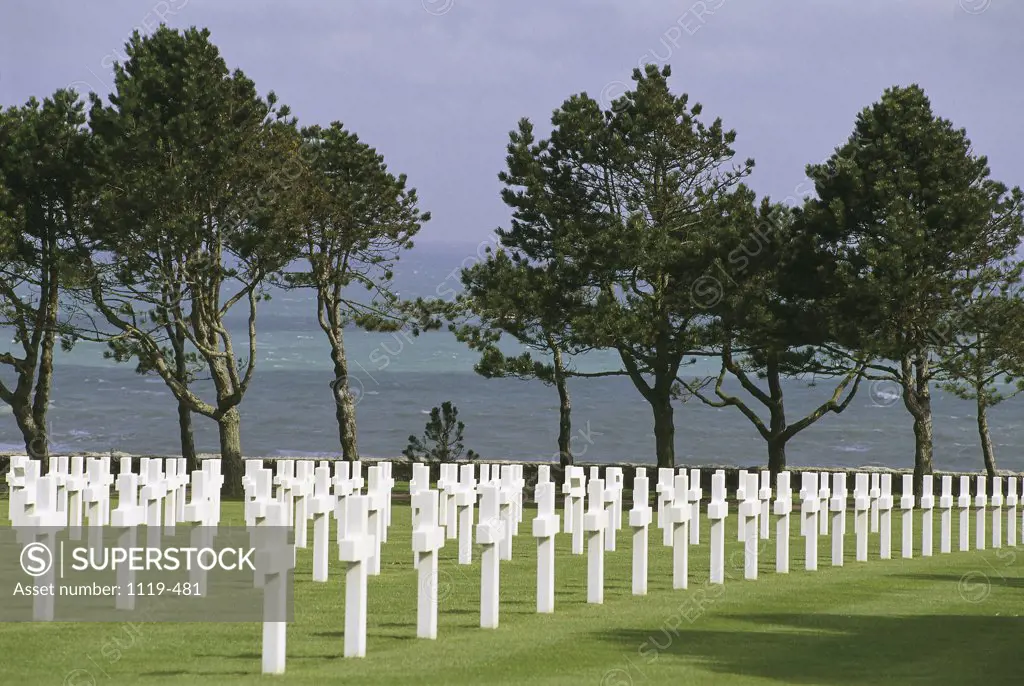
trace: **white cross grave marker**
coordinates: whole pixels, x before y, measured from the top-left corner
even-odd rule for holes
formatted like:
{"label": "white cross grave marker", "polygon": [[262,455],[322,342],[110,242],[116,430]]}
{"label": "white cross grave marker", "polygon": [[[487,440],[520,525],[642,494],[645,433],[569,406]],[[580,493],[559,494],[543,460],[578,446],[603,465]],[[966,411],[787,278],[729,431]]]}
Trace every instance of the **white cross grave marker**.
{"label": "white cross grave marker", "polygon": [[998,476],[993,478],[992,483],[992,494],[990,503],[992,507],[992,548],[1002,548],[1002,508],[1004,500],[1003,497],[1003,478]]}
{"label": "white cross grave marker", "polygon": [[457,533],[455,529],[457,525],[453,518],[449,520],[449,513],[452,509],[449,505],[449,500],[457,487],[458,475],[458,464],[442,463],[439,467],[439,478],[437,482],[439,493],[438,524],[446,529],[446,539],[454,539]]}
{"label": "white cross grave marker", "polygon": [[869,514],[871,503],[869,483],[869,475],[864,473],[857,473],[855,477],[854,499],[856,544],[856,561],[866,561],[868,554]]}
{"label": "white cross grave marker", "polygon": [[701,474],[702,472],[700,468],[692,468],[689,473],[689,499],[691,503],[691,514],[689,527],[690,531],[690,545],[697,546],[700,542],[700,523],[702,518],[701,507],[701,501],[703,496],[703,492],[701,486]]}
{"label": "white cross grave marker", "polygon": [[499,490],[500,519],[505,533],[499,545],[500,559],[506,561],[512,559],[515,495],[514,475],[509,465],[502,467],[500,475]]}
{"label": "white cross grave marker", "polygon": [[790,485],[790,473],[787,471],[779,473],[776,484],[776,498],[773,505],[773,510],[776,517],[776,573],[789,573],[789,565],[790,515],[792,511],[792,493]]}
{"label": "white cross grave marker", "polygon": [[691,507],[688,501],[689,493],[687,473],[685,469],[681,469],[675,477],[673,490],[674,500],[666,509],[672,533],[673,553],[673,589],[686,589],[688,585],[688,559],[689,535],[688,528],[691,511]]}
{"label": "white cross grave marker", "polygon": [[558,531],[560,522],[555,510],[555,485],[549,481],[546,468],[542,466],[535,492],[538,514],[532,523],[532,532],[537,541],[537,613],[550,613],[554,612],[555,566],[555,545],[554,536]]}
{"label": "white cross grave marker", "polygon": [[832,497],[830,501],[830,509],[832,513],[832,566],[844,566],[844,539],[847,502],[846,473],[835,473],[833,477]]}
{"label": "white cross grave marker", "polygon": [[[136,547],[137,541],[138,527],[145,523],[146,511],[138,502],[138,476],[129,471],[120,473],[117,479],[116,489],[118,494],[118,504],[111,514],[111,526],[118,531],[117,546],[123,549],[131,549]],[[115,597],[115,609],[130,611],[134,609],[136,594],[127,591],[134,585],[135,573],[132,564],[119,564],[116,573],[118,587],[120,591]]]}
{"label": "white cross grave marker", "polygon": [[723,470],[717,470],[712,476],[711,499],[709,503],[707,515],[710,522],[710,569],[709,582],[713,584],[724,584],[725,556],[725,520],[728,515],[728,503],[726,499],[725,474]]}
{"label": "white cross grave marker", "polygon": [[[751,496],[748,495],[746,490],[749,483],[747,477],[749,472],[741,469],[738,473],[738,483],[736,493],[736,500],[738,504],[747,501]],[[742,543],[746,541],[746,532],[745,527],[747,523],[746,518],[742,516],[737,516],[737,541]],[[757,498],[756,488],[752,498]]]}
{"label": "white cross grave marker", "polygon": [[70,461],[70,470],[66,482],[68,497],[69,539],[76,541],[81,540],[83,519],[83,492],[87,485],[87,476],[85,472],[84,456],[73,456]]}
{"label": "white cross grave marker", "polygon": [[605,507],[608,517],[608,526],[605,533],[605,550],[611,552],[616,551],[616,539],[617,531],[621,524],[623,481],[623,473],[620,467],[608,467],[605,471],[606,478]]}
{"label": "white cross grave marker", "polygon": [[[802,472],[801,477],[801,489],[800,493],[801,505],[801,533],[805,539],[805,570],[812,571],[817,570],[818,547],[817,543],[819,529],[818,520],[821,501],[819,497],[818,474],[814,472]],[[826,513],[822,513],[821,517],[827,517]]]}
{"label": "white cross grave marker", "polygon": [[976,541],[975,546],[976,550],[982,550],[986,549],[986,530],[987,508],[988,499],[987,496],[987,476],[978,476],[976,479],[976,494],[974,500],[974,505],[976,509]]}
{"label": "white cross grave marker", "polygon": [[891,559],[891,542],[892,510],[894,503],[892,492],[892,474],[880,474],[880,494],[875,503],[879,516],[880,548],[880,559]]}
{"label": "white cross grave marker", "polygon": [[770,521],[772,492],[771,485],[771,476],[769,471],[761,471],[760,476],[760,487],[758,491],[758,498],[760,502],[760,538],[766,540],[770,538]]}
{"label": "white cross grave marker", "polygon": [[339,501],[339,505],[345,508],[339,540],[339,560],[346,563],[345,592],[344,657],[365,657],[366,651],[367,607],[367,586],[368,562],[374,554],[375,537],[369,525],[368,516],[369,496],[352,494]]}
{"label": "white cross grave marker", "polygon": [[671,546],[672,532],[670,523],[665,512],[674,500],[674,484],[675,470],[671,468],[658,468],[658,481],[656,485],[657,501],[657,525],[662,530],[664,546]]}
{"label": "white cross grave marker", "polygon": [[608,525],[608,517],[604,507],[604,481],[599,478],[593,478],[593,471],[588,486],[588,509],[584,516],[584,529],[587,533],[588,569],[587,603],[598,604],[603,604],[604,576],[604,546],[603,542],[604,530]]}
{"label": "white cross grave marker", "polygon": [[69,460],[68,456],[53,456],[51,455],[49,459],[49,465],[48,475],[55,477],[57,488],[57,512],[67,512],[68,506],[68,501],[67,480],[69,476]]}
{"label": "white cross grave marker", "polygon": [[868,494],[870,501],[870,529],[871,533],[880,533],[880,510],[878,500],[882,496],[880,485],[880,475],[877,471],[870,474],[870,486]]}
{"label": "white cross grave marker", "polygon": [[[409,491],[411,499],[419,493],[430,489],[430,467],[422,463],[415,463],[412,467],[412,476],[409,483]],[[413,562],[414,568],[418,568],[419,561],[419,557],[414,551],[413,556]]]}
{"label": "white cross grave marker", "polygon": [[969,476],[960,476],[960,488],[958,500],[958,506],[960,510],[959,525],[959,547],[962,552],[969,550],[970,546],[969,540],[970,518],[970,510],[971,504]]}
{"label": "white cross grave marker", "polygon": [[314,471],[315,467],[312,460],[298,460],[295,465],[295,478],[292,490],[294,501],[294,525],[295,547],[303,549],[307,548],[308,542],[309,498],[312,494],[313,488]]}
{"label": "white cross grave marker", "polygon": [[952,494],[952,476],[946,475],[942,477],[942,488],[939,500],[940,516],[940,553],[951,553],[952,541],[952,510],[954,501]]}
{"label": "white cross grave marker", "polygon": [[22,519],[25,512],[30,490],[34,491],[36,486],[33,479],[30,488],[26,472],[31,463],[35,463],[38,470],[38,463],[30,460],[28,456],[11,456],[9,460],[9,470],[6,476],[6,481],[8,485],[9,509],[8,515],[12,526],[19,527],[23,525]]}
{"label": "white cross grave marker", "polygon": [[583,522],[583,515],[586,477],[582,467],[568,466],[565,471],[565,483],[562,488],[564,492],[567,488],[566,503],[566,514],[565,533],[572,533],[572,554],[577,555],[582,555],[584,551]]}
{"label": "white cross grave marker", "polygon": [[481,628],[498,628],[499,614],[499,601],[500,565],[497,547],[506,532],[500,519],[499,494],[499,487],[491,483],[480,488],[480,519],[476,529],[476,542],[483,547],[481,557]]}
{"label": "white cross grave marker", "polygon": [[331,474],[330,465],[324,461],[314,470],[314,486],[309,508],[313,519],[313,582],[328,582],[330,536],[330,519],[335,509],[335,498],[331,491]]}
{"label": "white cross grave marker", "polygon": [[[61,480],[55,472],[35,480],[36,492],[35,496],[30,502],[26,513],[23,517],[24,526],[31,527],[35,540],[32,542],[42,544],[49,552],[50,564],[41,575],[33,580],[36,586],[55,586],[57,550],[56,535],[59,530],[67,526],[67,510],[59,511],[58,487]],[[51,594],[34,594],[33,599],[33,621],[54,621],[55,596]]]}
{"label": "white cross grave marker", "polygon": [[1018,499],[1017,486],[1018,478],[1014,476],[1008,478],[1007,483],[1007,490],[1006,505],[1008,509],[1007,514],[1007,545],[1013,547],[1017,545],[1016,535],[1017,527],[1017,513]]}
{"label": "white cross grave marker", "polygon": [[412,546],[418,560],[417,638],[437,639],[439,582],[438,573],[438,551],[445,543],[444,530],[437,525],[438,491],[427,489],[418,493],[413,497],[412,506],[415,523],[412,534]]}
{"label": "white cross grave marker", "polygon": [[161,539],[161,508],[163,500],[167,492],[167,485],[163,477],[161,459],[154,458],[147,461],[145,473],[145,484],[141,490],[141,500],[146,510],[147,547],[154,548],[159,548]]}
{"label": "white cross grave marker", "polygon": [[371,555],[368,561],[368,574],[372,576],[380,575],[381,552],[383,519],[383,510],[386,505],[382,471],[379,465],[369,467],[367,476],[368,520],[369,531],[373,538]]}
{"label": "white cross grave marker", "polygon": [[[829,536],[830,517],[829,515],[831,499],[831,484],[828,472],[822,472],[816,476],[819,489],[819,497],[820,505],[817,525],[819,527],[818,531],[821,536]],[[843,523],[845,527],[845,516]]]}
{"label": "white cross grave marker", "polygon": [[[900,500],[900,506],[902,513],[902,557],[908,559],[913,557],[913,531],[915,498],[913,492],[913,479],[912,475],[907,474],[902,476],[902,492]],[[923,507],[923,497],[922,499],[922,509]]]}
{"label": "white cross grave marker", "polygon": [[[257,530],[259,541],[255,557],[256,561],[254,579],[255,586],[264,588],[262,647],[262,674],[281,674],[285,673],[287,623],[281,619],[286,613],[288,594],[288,574],[296,566],[296,548],[288,545],[288,527],[283,502],[269,502],[267,508],[266,515]],[[283,555],[281,551],[287,548],[291,555]],[[207,481],[210,475],[205,475]]]}
{"label": "white cross grave marker", "polygon": [[459,486],[454,495],[454,503],[457,509],[458,519],[458,560],[460,565],[467,565],[472,563],[472,553],[474,509],[477,497],[477,488],[474,464],[461,465]]}
{"label": "white cross grave marker", "polygon": [[646,595],[648,583],[648,528],[652,519],[652,511],[648,501],[650,496],[648,479],[645,469],[637,467],[633,483],[633,506],[629,513],[629,524],[633,531],[632,546],[633,550],[632,567],[632,591],[634,595]]}
{"label": "white cross grave marker", "polygon": [[[932,475],[924,475],[922,482],[922,495],[920,503],[922,511],[922,557],[930,557],[933,553],[933,511],[935,503],[933,480]],[[911,476],[911,482],[908,487],[908,492],[912,495],[913,493]]]}
{"label": "white cross grave marker", "polygon": [[382,467],[382,486],[385,493],[381,537],[382,543],[387,543],[388,539],[388,534],[392,519],[393,489],[395,485],[395,481],[392,476],[392,469],[393,465],[391,461],[385,461],[378,464]]}
{"label": "white cross grave marker", "polygon": [[285,459],[275,461],[276,472],[274,482],[277,487],[277,499],[284,504],[285,510],[286,526],[292,526],[294,522],[294,495],[293,490],[295,482],[295,460]]}
{"label": "white cross grave marker", "polygon": [[739,504],[739,518],[746,520],[742,528],[746,536],[744,544],[744,555],[745,563],[744,578],[750,580],[756,580],[758,572],[758,562],[759,532],[758,519],[761,513],[761,502],[758,491],[758,473],[745,473],[746,482],[744,490],[745,499]]}
{"label": "white cross grave marker", "polygon": [[178,512],[177,501],[179,481],[177,472],[178,464],[177,459],[173,458],[167,458],[165,465],[165,472],[164,479],[166,487],[166,494],[163,502],[164,506],[164,513],[163,518],[164,532],[168,535],[174,535]]}

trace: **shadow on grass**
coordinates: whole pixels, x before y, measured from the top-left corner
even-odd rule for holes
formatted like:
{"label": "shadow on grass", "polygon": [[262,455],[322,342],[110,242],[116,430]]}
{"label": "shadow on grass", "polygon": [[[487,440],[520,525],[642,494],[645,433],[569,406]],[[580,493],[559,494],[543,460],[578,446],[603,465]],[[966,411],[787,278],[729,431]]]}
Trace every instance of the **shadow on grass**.
{"label": "shadow on grass", "polygon": [[252,676],[252,671],[244,671],[196,672],[180,670],[166,670],[140,673],[139,677],[166,678],[187,676],[209,676],[213,677],[236,676]]}
{"label": "shadow on grass", "polygon": [[[888,575],[893,578],[909,579],[913,580],[943,582],[951,584],[968,600],[976,599],[980,602],[982,595],[986,595],[985,587],[996,586],[1013,589],[1024,589],[1024,577],[1010,577],[1002,576],[997,572],[987,573],[979,569],[962,575],[951,574],[947,575],[937,574]],[[1019,610],[1024,611],[1024,600]]]}
{"label": "shadow on grass", "polygon": [[627,652],[631,667],[641,674],[673,656],[722,674],[773,679],[789,684],[1002,684],[1021,683],[1022,665],[1020,643],[1024,630],[1021,618],[947,615],[919,616],[849,616],[818,614],[774,614],[730,617],[753,627],[702,631],[699,623],[674,629],[668,626],[653,626],[648,630],[631,630],[602,633],[599,637],[614,643]]}

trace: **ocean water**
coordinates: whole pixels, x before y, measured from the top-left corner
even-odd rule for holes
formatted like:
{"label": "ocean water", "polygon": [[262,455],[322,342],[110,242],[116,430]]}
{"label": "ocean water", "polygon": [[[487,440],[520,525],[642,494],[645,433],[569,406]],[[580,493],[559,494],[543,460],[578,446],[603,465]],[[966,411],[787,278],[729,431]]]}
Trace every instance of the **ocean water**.
{"label": "ocean water", "polygon": [[[444,331],[413,336],[402,332],[374,334],[351,330],[346,337],[352,384],[358,394],[357,415],[360,453],[370,456],[398,456],[412,433],[421,434],[430,408],[451,399],[466,425],[465,444],[490,459],[557,459],[558,398],[555,389],[540,382],[483,378],[472,372],[476,355]],[[246,455],[337,456],[338,450],[329,347],[315,320],[315,299],[307,292],[277,292],[257,313],[258,361],[253,381],[241,405],[243,450]],[[58,352],[50,417],[54,451],[122,451],[170,454],[178,452],[176,402],[159,377],[137,375],[132,364],[119,365],[103,359],[100,346],[82,343],[69,353]],[[892,384],[864,384],[849,408],[840,415],[830,414],[792,440],[786,453],[791,466],[912,466],[913,442],[911,419]],[[597,462],[630,461],[654,463],[653,421],[649,407],[626,377],[572,380],[573,448],[578,459]],[[766,446],[751,423],[734,408],[711,408],[695,400],[675,405],[677,463],[757,466],[766,463]],[[452,298],[459,287],[458,269],[479,259],[486,244],[455,246],[424,244],[401,260],[395,280],[402,295]],[[973,404],[937,390],[934,395],[936,469],[981,470],[982,463]],[[1024,471],[1024,401],[1019,396],[991,410],[990,422],[1000,468]],[[793,422],[832,394],[833,382],[825,379],[814,386],[793,378],[785,382],[787,412]],[[20,435],[8,407],[0,405],[0,450],[23,450]],[[218,450],[216,424],[198,414],[194,419],[197,448],[207,453]],[[619,368],[616,355],[601,350],[576,360],[578,369],[590,371]],[[693,374],[714,374],[716,361],[700,359],[686,371]],[[200,382],[200,394],[209,397],[209,384]]]}

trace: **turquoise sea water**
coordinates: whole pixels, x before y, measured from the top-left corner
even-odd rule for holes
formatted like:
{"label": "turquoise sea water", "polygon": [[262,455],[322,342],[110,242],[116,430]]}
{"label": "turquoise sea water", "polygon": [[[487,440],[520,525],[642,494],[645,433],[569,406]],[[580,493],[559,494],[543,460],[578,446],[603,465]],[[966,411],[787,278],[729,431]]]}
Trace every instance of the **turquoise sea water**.
{"label": "turquoise sea water", "polygon": [[[360,397],[357,408],[360,452],[372,456],[399,456],[410,433],[421,433],[429,408],[453,400],[466,424],[466,445],[489,458],[555,459],[558,416],[556,390],[537,382],[483,379],[471,371],[476,355],[443,331],[413,337],[402,332],[379,334],[350,331],[346,340],[353,384]],[[328,343],[315,323],[315,301],[308,292],[279,292],[258,311],[258,370],[241,406],[243,451],[248,455],[336,455],[338,447]],[[54,450],[123,451],[172,454],[178,451],[176,404],[160,378],[135,375],[133,365],[119,365],[103,360],[98,346],[81,344],[69,353],[58,353],[50,418]],[[865,385],[845,413],[830,415],[797,436],[788,447],[791,466],[911,466],[913,451],[912,423],[892,384]],[[649,407],[625,376],[572,381],[574,450],[580,460],[654,462],[653,423]],[[676,451],[678,464],[763,465],[767,449],[751,424],[734,408],[715,409],[693,401],[676,405]],[[459,284],[458,267],[470,265],[483,251],[482,245],[442,246],[425,244],[402,259],[395,279],[404,296],[452,297]],[[935,390],[935,464],[938,469],[977,470],[982,468],[973,404]],[[1000,467],[1024,471],[1024,400],[1018,397],[997,407],[989,417]],[[834,386],[827,379],[812,387],[800,380],[786,381],[786,405],[793,422],[830,395]],[[6,405],[0,408],[0,450],[22,450],[20,435]],[[197,448],[213,453],[218,446],[214,422],[195,416]],[[618,368],[616,355],[601,351],[582,357],[576,366],[589,371]],[[696,375],[716,372],[715,360],[700,360],[686,370]]]}

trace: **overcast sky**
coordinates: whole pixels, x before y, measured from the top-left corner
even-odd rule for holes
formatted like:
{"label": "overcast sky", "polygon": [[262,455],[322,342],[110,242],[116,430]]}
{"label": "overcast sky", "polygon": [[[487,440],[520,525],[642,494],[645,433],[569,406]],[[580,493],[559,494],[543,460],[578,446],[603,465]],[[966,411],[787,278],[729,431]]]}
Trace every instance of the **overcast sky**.
{"label": "overcast sky", "polygon": [[134,27],[149,33],[163,20],[172,27],[207,26],[230,66],[243,69],[262,92],[274,90],[306,124],[339,120],[384,154],[392,171],[407,173],[434,219],[422,231],[419,242],[479,242],[508,220],[496,175],[503,168],[507,133],[525,115],[546,133],[551,111],[570,95],[582,91],[605,101],[620,94],[634,67],[645,62],[672,64],[672,87],[704,105],[706,117],[719,117],[738,133],[737,153],[755,158],[754,188],[780,201],[807,193],[804,165],[822,160],[850,134],[856,113],[893,84],[921,83],[938,113],[968,130],[977,152],[988,155],[994,176],[1010,185],[1024,185],[1024,38],[1024,2],[1017,0],[715,0],[672,2],[652,0],[553,1],[549,0],[178,0],[84,1],[2,0],[0,7],[0,105],[22,104],[31,95],[46,96],[62,86],[107,93],[113,64]]}

